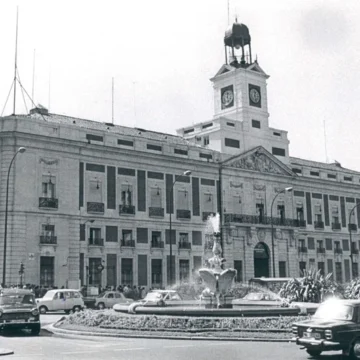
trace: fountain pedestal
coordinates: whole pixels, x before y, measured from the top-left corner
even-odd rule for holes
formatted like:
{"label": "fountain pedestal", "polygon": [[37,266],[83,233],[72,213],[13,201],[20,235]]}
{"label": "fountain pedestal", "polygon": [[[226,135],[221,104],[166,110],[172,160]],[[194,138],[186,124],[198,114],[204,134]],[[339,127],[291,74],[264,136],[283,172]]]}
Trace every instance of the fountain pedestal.
{"label": "fountain pedestal", "polygon": [[[202,302],[205,306],[206,309],[209,309],[218,308],[218,305],[215,297],[210,295],[208,296],[203,296],[202,298]],[[232,309],[233,307],[232,302],[234,298],[232,295],[225,295],[220,301],[220,308]]]}

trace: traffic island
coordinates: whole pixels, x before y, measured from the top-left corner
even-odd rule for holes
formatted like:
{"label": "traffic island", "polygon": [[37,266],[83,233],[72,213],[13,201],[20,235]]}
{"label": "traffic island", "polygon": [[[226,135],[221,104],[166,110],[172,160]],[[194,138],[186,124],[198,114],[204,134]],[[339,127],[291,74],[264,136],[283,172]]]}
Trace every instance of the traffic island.
{"label": "traffic island", "polygon": [[221,317],[204,317],[168,316],[146,315],[132,315],[114,312],[113,310],[95,311],[88,310],[83,312],[73,314],[67,317],[62,319],[48,329],[56,335],[63,336],[67,334],[65,333],[91,336],[146,337],[182,339],[235,340],[243,339],[249,341],[290,341],[292,337],[291,330],[292,324],[297,321],[305,320],[307,316],[265,317]]}
{"label": "traffic island", "polygon": [[0,356],[3,356],[10,355],[14,354],[14,351],[9,349],[1,348],[0,349]]}

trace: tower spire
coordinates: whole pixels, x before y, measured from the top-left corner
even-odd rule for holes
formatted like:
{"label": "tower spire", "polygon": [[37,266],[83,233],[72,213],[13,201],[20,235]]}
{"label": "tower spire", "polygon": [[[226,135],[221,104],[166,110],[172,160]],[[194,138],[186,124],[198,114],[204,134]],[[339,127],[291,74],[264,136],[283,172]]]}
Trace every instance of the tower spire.
{"label": "tower spire", "polygon": [[15,115],[16,107],[16,96],[17,70],[17,52],[18,34],[18,8],[17,6],[16,23],[16,29],[15,48],[15,52],[14,71],[14,91],[13,110],[13,115]]}

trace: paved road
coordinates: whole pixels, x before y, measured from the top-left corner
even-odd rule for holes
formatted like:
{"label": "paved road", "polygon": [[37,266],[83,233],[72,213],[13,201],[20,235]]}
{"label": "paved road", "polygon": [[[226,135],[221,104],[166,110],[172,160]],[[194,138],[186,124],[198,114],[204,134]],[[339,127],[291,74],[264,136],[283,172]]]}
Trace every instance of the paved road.
{"label": "paved road", "polygon": [[[204,360],[215,359],[238,360],[244,359],[269,360],[289,359],[294,360],[305,360],[310,358],[303,350],[299,350],[296,345],[287,343],[231,342],[203,341],[147,339],[114,339],[89,337],[80,339],[73,339],[53,337],[43,330],[40,336],[34,337],[19,333],[0,338],[0,347],[10,348],[14,350],[14,355],[9,355],[9,360],[21,359],[26,360],[57,359],[76,360],[120,359],[125,360],[157,360],[161,359],[182,360]],[[333,352],[323,358],[327,360],[341,360],[341,354]]]}

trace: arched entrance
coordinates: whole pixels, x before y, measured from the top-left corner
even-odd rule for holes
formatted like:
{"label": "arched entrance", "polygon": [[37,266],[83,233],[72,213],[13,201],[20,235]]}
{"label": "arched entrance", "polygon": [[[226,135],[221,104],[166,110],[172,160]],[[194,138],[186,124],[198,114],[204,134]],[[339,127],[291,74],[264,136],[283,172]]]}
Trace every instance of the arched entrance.
{"label": "arched entrance", "polygon": [[260,242],[255,246],[254,251],[254,273],[255,277],[269,277],[269,250],[268,246],[264,243]]}

